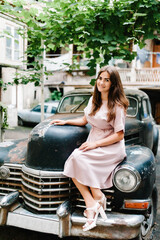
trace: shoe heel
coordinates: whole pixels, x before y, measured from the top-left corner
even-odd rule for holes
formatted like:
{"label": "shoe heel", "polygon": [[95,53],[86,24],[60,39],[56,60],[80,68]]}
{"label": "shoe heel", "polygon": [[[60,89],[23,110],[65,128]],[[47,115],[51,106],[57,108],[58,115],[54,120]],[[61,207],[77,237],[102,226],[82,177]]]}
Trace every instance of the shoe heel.
{"label": "shoe heel", "polygon": [[104,212],[106,210],[106,206],[107,200],[105,196],[104,197],[103,206]]}
{"label": "shoe heel", "polygon": [[106,214],[102,206],[99,208],[99,212],[101,216],[103,219],[104,220],[108,219],[107,218]]}

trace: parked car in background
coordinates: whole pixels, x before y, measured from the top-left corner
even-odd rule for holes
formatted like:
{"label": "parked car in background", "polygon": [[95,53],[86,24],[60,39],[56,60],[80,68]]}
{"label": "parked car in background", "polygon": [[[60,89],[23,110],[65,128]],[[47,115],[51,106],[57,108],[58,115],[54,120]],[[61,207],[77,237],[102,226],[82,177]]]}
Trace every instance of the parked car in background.
{"label": "parked car in background", "polygon": [[[38,104],[38,105],[31,109],[25,109],[18,111],[18,124],[19,126],[23,126],[23,125],[28,123],[32,124],[36,124],[40,123],[41,119],[41,104]],[[55,114],[57,107],[59,103],[58,99],[57,101],[45,102],[44,105],[44,119],[45,119],[51,116],[51,115]]]}
{"label": "parked car in background", "polygon": [[91,95],[91,91],[75,91],[64,96],[59,103],[56,114],[42,122],[33,128],[28,139],[18,140],[4,143],[0,143],[0,204],[1,208],[0,215],[0,225],[13,226],[26,229],[58,235],[60,237],[73,236],[120,240],[148,240],[155,222],[157,207],[156,166],[155,156],[157,153],[159,132],[152,116],[149,98],[144,92],[137,90],[124,89],[129,102],[125,128],[125,141],[127,157],[117,166],[113,174],[113,187],[102,190],[107,198],[106,212],[108,219],[104,222],[100,217],[95,228],[86,232],[81,229],[86,220],[83,214],[85,206],[84,201],[71,179],[63,175],[64,163],[73,150],[81,145],[87,138],[90,128],[89,124],[83,127],[66,125],[62,126],[50,125],[51,119],[64,119],[75,118],[83,116],[83,111]]}

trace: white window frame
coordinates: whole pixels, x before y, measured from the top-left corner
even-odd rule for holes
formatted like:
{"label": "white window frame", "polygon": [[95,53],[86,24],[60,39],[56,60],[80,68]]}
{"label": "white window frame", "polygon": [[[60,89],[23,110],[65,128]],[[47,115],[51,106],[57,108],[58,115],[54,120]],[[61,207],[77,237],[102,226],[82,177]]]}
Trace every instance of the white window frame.
{"label": "white window frame", "polygon": [[[6,29],[5,27],[6,32],[5,45],[6,43],[5,48],[5,57],[7,60],[11,60],[18,61],[20,60],[20,35],[17,34],[18,28],[14,26],[12,26],[8,24],[6,24]],[[10,46],[7,46],[7,39],[10,39],[11,43]],[[7,50],[9,51],[10,49],[10,56],[8,55],[7,57]],[[8,35],[7,33],[8,31]]]}

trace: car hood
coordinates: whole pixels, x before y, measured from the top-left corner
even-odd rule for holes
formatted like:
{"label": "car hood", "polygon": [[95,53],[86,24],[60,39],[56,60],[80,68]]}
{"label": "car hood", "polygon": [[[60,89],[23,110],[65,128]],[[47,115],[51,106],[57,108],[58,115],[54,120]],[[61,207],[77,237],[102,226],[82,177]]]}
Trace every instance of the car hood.
{"label": "car hood", "polygon": [[[82,143],[86,141],[88,135],[91,127],[89,124],[83,127],[67,125],[64,126],[50,125],[51,120],[56,119],[62,119],[77,118],[84,115],[80,114],[73,113],[71,117],[67,114],[57,114],[47,119],[41,123],[36,126],[31,132],[29,137],[27,155],[26,162],[26,166],[41,170],[62,171],[66,160],[75,148],[78,148]],[[133,132],[138,132],[142,126],[138,120],[134,119],[126,119],[126,135],[133,134]]]}

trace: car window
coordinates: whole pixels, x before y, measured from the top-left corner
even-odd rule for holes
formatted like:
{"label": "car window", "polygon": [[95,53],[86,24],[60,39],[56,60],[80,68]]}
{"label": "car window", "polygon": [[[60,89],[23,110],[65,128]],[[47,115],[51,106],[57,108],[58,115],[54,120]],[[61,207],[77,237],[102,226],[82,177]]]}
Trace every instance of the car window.
{"label": "car window", "polygon": [[127,115],[130,116],[135,117],[137,115],[138,109],[138,100],[135,98],[128,96],[127,95],[128,102],[129,100],[129,105],[127,111]]}
{"label": "car window", "polygon": [[59,112],[83,112],[84,108],[87,106],[89,99],[92,96],[90,95],[74,95],[70,96],[67,96],[62,100],[62,104],[60,105]]}
{"label": "car window", "polygon": [[[31,110],[32,111],[37,112],[41,112],[41,107],[42,106],[38,105]],[[44,112],[46,113],[48,106],[46,105],[44,105]]]}
{"label": "car window", "polygon": [[150,115],[149,110],[147,99],[144,99],[142,103],[143,107],[143,118],[145,118],[149,117],[149,113]]}
{"label": "car window", "polygon": [[56,111],[57,107],[52,107],[51,112],[53,115]]}

